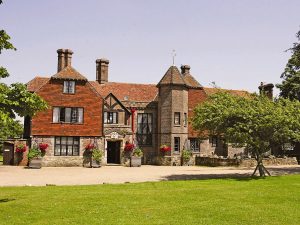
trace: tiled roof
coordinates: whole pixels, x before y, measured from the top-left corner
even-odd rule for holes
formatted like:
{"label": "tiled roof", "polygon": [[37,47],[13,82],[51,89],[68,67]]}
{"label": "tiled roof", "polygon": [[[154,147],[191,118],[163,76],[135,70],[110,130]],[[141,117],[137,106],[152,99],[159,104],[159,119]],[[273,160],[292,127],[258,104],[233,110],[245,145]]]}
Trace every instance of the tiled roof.
{"label": "tiled roof", "polygon": [[[125,102],[143,102],[145,103],[153,101],[157,101],[158,89],[154,84],[138,84],[128,83],[108,82],[104,84],[100,84],[95,81],[88,82],[93,86],[98,93],[104,98],[111,93],[115,95],[120,101]],[[249,92],[242,90],[233,90],[213,88],[203,87],[204,91],[208,96],[216,93],[219,91],[226,91],[237,96],[246,97],[250,95]],[[27,83],[27,87],[28,91],[34,92],[38,90],[42,86],[49,81],[50,78],[42,77],[36,77]]]}
{"label": "tiled roof", "polygon": [[204,87],[204,89],[205,93],[209,96],[210,95],[212,95],[220,91],[224,91],[237,96],[244,97],[249,97],[250,93],[246,91],[242,90],[232,90],[228,89],[212,88]]}
{"label": "tiled roof", "polygon": [[191,74],[187,73],[185,74],[183,74],[183,76],[184,80],[187,85],[188,86],[192,88],[202,88],[202,86]]}
{"label": "tiled roof", "polygon": [[72,67],[71,66],[67,66],[59,72],[52,76],[51,78],[53,79],[76,80],[80,80],[87,81],[87,78],[82,75]]}
{"label": "tiled roof", "polygon": [[121,101],[140,102],[149,102],[154,101],[158,93],[158,91],[157,87],[153,84],[140,84],[126,83],[108,82],[104,84],[99,84],[98,82],[94,81],[90,81],[91,84],[102,97],[106,97],[109,93],[111,93],[115,96]]}
{"label": "tiled roof", "polygon": [[48,82],[50,78],[45,77],[41,77],[37,76],[26,84],[27,86],[27,90],[31,92],[35,92],[36,91],[42,86]]}
{"label": "tiled roof", "polygon": [[157,87],[161,86],[162,85],[167,85],[171,84],[180,85],[186,85],[186,84],[180,72],[176,66],[171,66],[167,71],[163,77],[162,78],[157,85]]}

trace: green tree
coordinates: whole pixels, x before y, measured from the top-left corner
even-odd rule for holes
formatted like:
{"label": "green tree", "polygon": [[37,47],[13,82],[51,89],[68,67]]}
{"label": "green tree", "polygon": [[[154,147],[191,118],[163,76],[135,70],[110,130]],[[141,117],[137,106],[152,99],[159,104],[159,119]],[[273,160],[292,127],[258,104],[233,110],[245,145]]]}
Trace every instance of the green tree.
{"label": "green tree", "polygon": [[280,98],[273,102],[264,96],[259,96],[254,94],[246,98],[232,95],[228,93],[220,91],[209,98],[209,100],[197,106],[194,111],[194,116],[192,119],[192,124],[194,129],[199,131],[199,137],[206,138],[210,135],[219,135],[224,137],[225,141],[236,147],[243,147],[254,155],[257,162],[253,175],[259,170],[260,176],[270,175],[264,166],[262,161],[264,153],[270,150],[271,146],[278,145],[300,141],[300,103],[299,101]]}
{"label": "green tree", "polygon": [[[0,66],[0,128],[0,139],[4,139],[10,137],[20,137],[22,133],[23,128],[19,121],[15,119],[17,115],[21,117],[26,116],[33,116],[37,112],[43,110],[47,108],[46,102],[37,95],[33,93],[28,92],[25,85],[20,83],[14,83],[10,85],[5,84],[1,80],[9,76],[8,72],[5,67]],[[0,54],[5,50],[17,50],[10,41],[10,37],[4,30],[0,30]],[[0,4],[3,2],[0,0]]]}
{"label": "green tree", "polygon": [[281,76],[283,80],[281,84],[277,84],[276,86],[280,89],[280,96],[285,97],[283,98],[295,99],[300,100],[300,31],[296,34],[296,38],[297,37],[299,42],[294,43],[292,48],[291,48],[286,51],[291,51],[292,55],[285,67],[284,71]]}

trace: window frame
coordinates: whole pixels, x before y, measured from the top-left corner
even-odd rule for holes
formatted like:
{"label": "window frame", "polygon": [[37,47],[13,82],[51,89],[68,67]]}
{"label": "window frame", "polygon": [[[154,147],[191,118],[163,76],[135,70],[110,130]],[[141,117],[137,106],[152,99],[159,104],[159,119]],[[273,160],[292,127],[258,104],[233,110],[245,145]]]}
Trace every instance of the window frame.
{"label": "window frame", "polygon": [[[79,156],[80,154],[80,138],[76,136],[70,136],[72,137],[66,136],[55,136],[54,139],[54,156]],[[62,154],[62,147],[65,146],[66,148],[66,155]],[[76,154],[74,154],[74,147],[77,147],[78,149],[78,153]],[[67,154],[70,152],[68,151],[70,146],[72,146],[72,154]],[[71,138],[72,138],[72,145],[68,144],[68,139]],[[62,138],[66,138],[66,144],[62,144]],[[56,148],[59,144],[59,154],[57,154]],[[78,143],[79,144],[74,144],[75,142],[76,140]],[[59,138],[59,142],[58,144],[58,140]]]}
{"label": "window frame", "polygon": [[180,153],[180,137],[174,137],[174,152],[179,153]]}
{"label": "window frame", "polygon": [[[67,107],[53,106],[52,109],[52,123],[60,123],[75,124],[83,124],[84,122],[84,108],[82,107]],[[66,109],[71,109],[69,118],[70,120],[71,121],[66,121]],[[77,121],[73,121],[72,118],[74,111],[78,111],[76,112],[77,116]],[[55,121],[54,117],[55,113],[55,109],[58,109],[57,118],[57,122]],[[80,109],[82,110],[82,114],[81,123],[80,121]],[[62,117],[64,118],[62,121]]]}
{"label": "window frame", "polygon": [[[200,147],[201,147],[200,145],[201,143],[199,139],[195,138],[191,138],[190,141],[190,150],[194,153],[199,153],[200,151]],[[197,146],[196,148],[194,148],[196,147],[192,148],[192,142],[194,142],[193,146]]]}
{"label": "window frame", "polygon": [[[71,80],[66,80],[64,81],[63,82],[63,94],[75,94],[76,92],[76,82]],[[71,92],[72,89],[70,87],[70,83],[73,83],[73,92]],[[67,87],[67,88],[64,87],[68,86]]]}
{"label": "window frame", "polygon": [[174,121],[173,121],[175,126],[180,126],[181,124],[181,113],[179,112],[174,112]]}
{"label": "window frame", "polygon": [[211,148],[212,147],[218,147],[219,143],[218,136],[214,135],[210,137]]}
{"label": "window frame", "polygon": [[[119,118],[119,113],[116,111],[104,111],[103,119],[104,123],[105,124],[118,124]],[[111,114],[112,116],[112,121],[110,122],[108,122],[108,117],[109,119]],[[116,115],[115,120],[116,118],[115,123],[114,122],[114,113]],[[106,117],[105,116],[106,113]],[[106,120],[104,119],[106,118]]]}
{"label": "window frame", "polygon": [[183,122],[184,127],[188,126],[187,125],[188,117],[187,118],[187,113],[184,113]]}
{"label": "window frame", "polygon": [[[153,113],[137,113],[137,128],[136,135],[138,143],[141,146],[152,146],[153,144]],[[139,119],[140,115],[142,117],[142,121],[143,122],[139,123]],[[144,126],[146,126],[146,133],[144,133]],[[146,117],[147,119],[146,119],[147,121],[145,123],[144,118]],[[140,131],[140,126],[142,126],[142,128]],[[149,117],[150,118],[152,119],[149,120]],[[151,133],[150,131],[151,129]],[[149,122],[150,121],[152,122]],[[147,141],[144,141],[145,140]]]}

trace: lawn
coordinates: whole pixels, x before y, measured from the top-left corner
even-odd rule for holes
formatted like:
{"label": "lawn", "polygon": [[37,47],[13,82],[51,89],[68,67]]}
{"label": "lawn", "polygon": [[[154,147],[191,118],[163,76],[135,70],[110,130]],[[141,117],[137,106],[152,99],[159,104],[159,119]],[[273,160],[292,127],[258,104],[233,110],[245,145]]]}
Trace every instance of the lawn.
{"label": "lawn", "polygon": [[178,224],[182,225],[187,224],[228,224],[232,225],[239,224],[259,224],[298,225],[300,220],[300,174],[280,177],[271,177],[264,179],[246,179],[242,180],[230,179],[219,179],[184,181],[169,181],[132,184],[110,185],[110,184],[87,186],[57,186],[35,187],[6,187],[0,188],[0,224],[106,224]]}

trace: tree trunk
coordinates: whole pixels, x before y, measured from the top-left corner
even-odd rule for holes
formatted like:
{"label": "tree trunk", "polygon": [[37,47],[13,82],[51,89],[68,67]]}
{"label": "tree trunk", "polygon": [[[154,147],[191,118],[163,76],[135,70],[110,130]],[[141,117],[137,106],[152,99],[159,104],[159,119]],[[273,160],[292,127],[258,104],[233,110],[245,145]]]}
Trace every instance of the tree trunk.
{"label": "tree trunk", "polygon": [[256,155],[257,165],[252,175],[253,176],[254,176],[257,170],[258,169],[260,177],[264,177],[266,176],[266,172],[270,177],[271,175],[268,170],[264,167],[262,160],[263,160],[263,156],[258,153]]}

